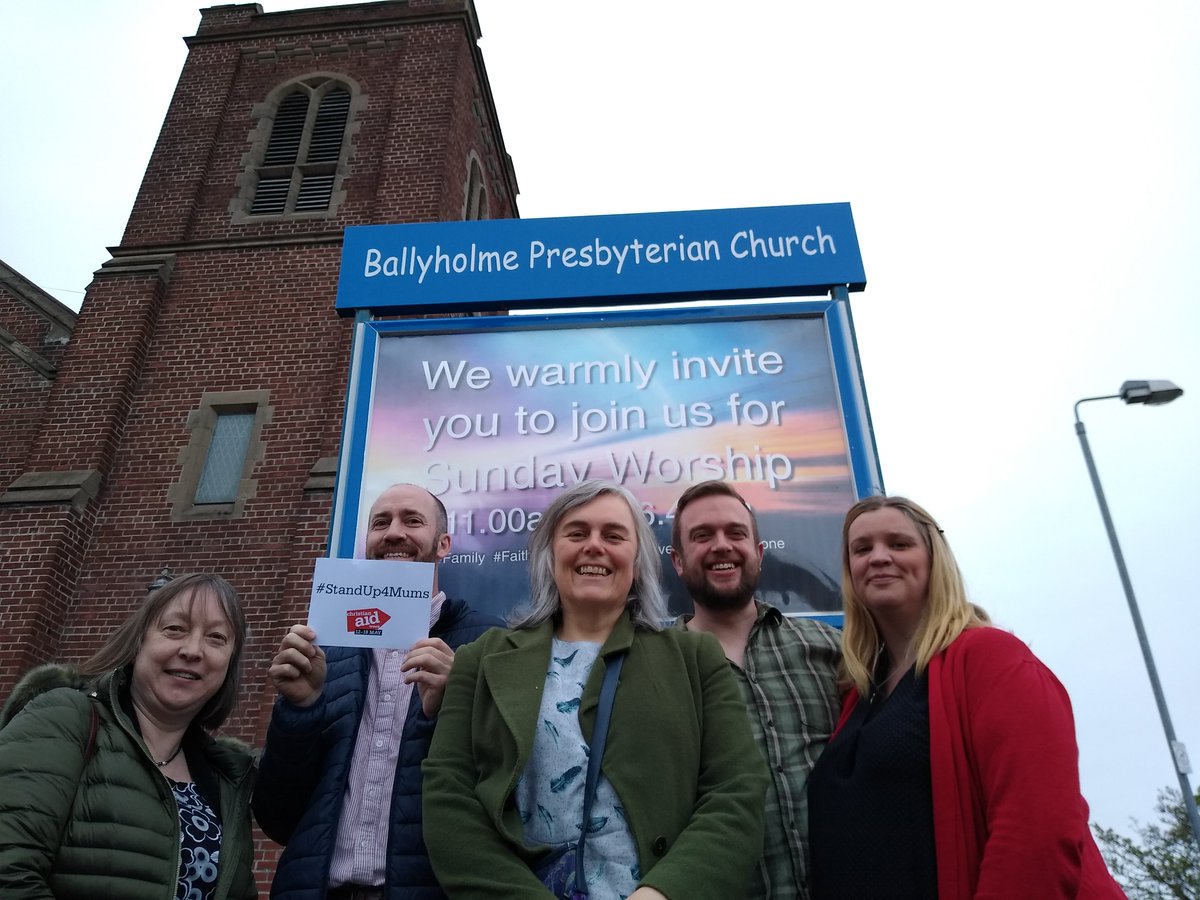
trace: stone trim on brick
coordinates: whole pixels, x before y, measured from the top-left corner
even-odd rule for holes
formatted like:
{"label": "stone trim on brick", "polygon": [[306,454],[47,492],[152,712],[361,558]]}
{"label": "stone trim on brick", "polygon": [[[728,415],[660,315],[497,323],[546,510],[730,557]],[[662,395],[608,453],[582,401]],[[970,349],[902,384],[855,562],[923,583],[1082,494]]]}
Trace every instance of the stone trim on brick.
{"label": "stone trim on brick", "polygon": [[116,256],[103,263],[100,268],[93,273],[93,278],[122,277],[134,275],[152,275],[158,278],[165,287],[170,282],[175,262],[175,254],[142,254]]}
{"label": "stone trim on brick", "polygon": [[48,383],[53,381],[57,373],[57,367],[52,363],[17,339],[14,335],[2,326],[0,326],[0,347],[6,351],[41,378]]}
{"label": "stone trim on brick", "polygon": [[92,469],[48,472],[27,472],[18,477],[0,497],[0,506],[62,504],[71,506],[76,513],[81,512],[88,502],[97,496],[102,479],[100,473]]}
{"label": "stone trim on brick", "polygon": [[305,493],[330,491],[334,489],[338,461],[338,457],[333,456],[322,458],[316,461],[311,468],[306,482],[303,489]]}
{"label": "stone trim on brick", "polygon": [[472,149],[468,155],[466,163],[466,174],[464,182],[464,200],[462,218],[466,220],[485,220],[490,219],[489,193],[483,164],[476,152]]}
{"label": "stone trim on brick", "polygon": [[[246,501],[255,497],[257,492],[257,480],[251,477],[255,468],[265,457],[266,444],[262,439],[262,428],[272,421],[274,409],[269,404],[269,390],[248,390],[244,391],[204,392],[198,407],[188,414],[187,427],[191,434],[189,442],[179,453],[178,462],[181,468],[179,480],[168,490],[168,499],[171,503],[171,520],[175,522],[235,518],[242,515]],[[229,503],[195,504],[195,496],[219,412],[234,412],[253,411],[255,415],[236,499]]]}
{"label": "stone trim on brick", "polygon": [[7,290],[16,298],[32,309],[37,316],[47,322],[48,330],[43,342],[47,344],[63,344],[68,341],[74,329],[78,314],[0,260],[0,286]]}

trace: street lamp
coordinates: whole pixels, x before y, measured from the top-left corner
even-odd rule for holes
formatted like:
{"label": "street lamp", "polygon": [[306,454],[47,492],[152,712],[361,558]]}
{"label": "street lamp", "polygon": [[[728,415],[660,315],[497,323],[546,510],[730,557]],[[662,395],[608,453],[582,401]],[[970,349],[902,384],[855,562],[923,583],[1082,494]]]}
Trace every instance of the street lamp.
{"label": "street lamp", "polygon": [[1179,781],[1185,806],[1195,841],[1200,847],[1200,816],[1188,777],[1191,770],[1185,745],[1176,738],[1134,592],[1089,445],[1084,425],[1079,416],[1079,404],[1096,400],[1119,399],[1128,404],[1159,405],[1170,402],[1182,395],[1183,390],[1171,382],[1163,380],[1125,381],[1117,394],[1083,398],[1074,404],[1075,429],[1079,439],[1124,590]]}

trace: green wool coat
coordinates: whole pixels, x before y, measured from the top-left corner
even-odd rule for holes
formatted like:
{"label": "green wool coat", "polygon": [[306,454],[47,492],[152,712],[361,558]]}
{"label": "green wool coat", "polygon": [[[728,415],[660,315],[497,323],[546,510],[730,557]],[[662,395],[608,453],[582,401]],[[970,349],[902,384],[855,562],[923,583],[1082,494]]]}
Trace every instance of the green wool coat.
{"label": "green wool coat", "polygon": [[[170,900],[177,894],[180,849],[179,820],[175,798],[118,700],[126,677],[120,670],[103,677],[91,695],[70,687],[52,689],[31,700],[0,732],[0,896],[6,900]],[[213,768],[219,788],[222,841],[217,900],[256,898],[249,813],[254,759],[243,747],[215,741],[195,725],[188,738]],[[99,715],[93,752],[84,764],[93,708]]]}
{"label": "green wool coat", "polygon": [[[635,627],[623,616],[601,650],[602,659],[623,648],[626,652],[601,768],[622,801],[637,849],[643,884],[654,887],[673,900],[734,900],[743,896],[762,847],[764,793],[768,779],[761,753],[753,742],[745,709],[719,643],[710,634],[672,630],[653,632]],[[522,824],[512,800],[514,787],[530,756],[550,654],[553,621],[530,630],[494,630],[457,652],[424,773],[424,815],[426,844],[440,883],[453,900],[472,898],[547,898],[549,894],[528,868],[546,848],[524,848]],[[591,739],[605,664],[598,659],[582,696],[579,714],[582,734]]]}

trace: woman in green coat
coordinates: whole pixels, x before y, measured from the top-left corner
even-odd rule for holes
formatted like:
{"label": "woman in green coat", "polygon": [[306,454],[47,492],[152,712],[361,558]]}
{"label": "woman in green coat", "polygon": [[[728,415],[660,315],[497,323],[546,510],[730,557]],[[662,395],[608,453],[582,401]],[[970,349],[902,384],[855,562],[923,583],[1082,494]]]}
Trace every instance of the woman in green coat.
{"label": "woman in green coat", "polygon": [[449,898],[545,898],[551,895],[532,870],[556,849],[579,840],[585,777],[602,680],[619,655],[623,660],[585,844],[584,873],[590,900],[672,900],[743,897],[762,841],[762,805],[767,776],[722,650],[712,635],[663,628],[667,610],[659,585],[660,555],[635,499],[623,487],[591,480],[567,490],[546,509],[530,542],[532,604],[511,631],[496,629],[457,652],[424,774],[424,836],[439,881]]}
{"label": "woman in green coat", "polygon": [[249,810],[254,760],[241,744],[214,740],[207,732],[223,723],[235,704],[246,625],[238,595],[223,578],[191,574],[160,587],[79,671],[47,665],[28,674],[7,702],[0,727],[0,896],[10,900],[171,900],[239,900],[256,897]]}

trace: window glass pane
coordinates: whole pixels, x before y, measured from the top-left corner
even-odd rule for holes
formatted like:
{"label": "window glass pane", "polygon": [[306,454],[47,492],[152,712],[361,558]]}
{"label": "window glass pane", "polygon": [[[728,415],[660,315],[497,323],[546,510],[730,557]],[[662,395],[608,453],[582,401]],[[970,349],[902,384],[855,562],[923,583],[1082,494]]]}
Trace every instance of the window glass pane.
{"label": "window glass pane", "polygon": [[253,412],[218,413],[204,466],[195,496],[195,504],[218,503],[229,503],[236,500],[255,416]]}

